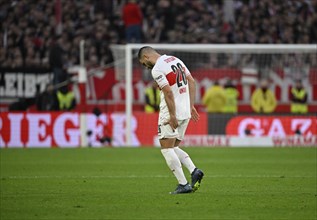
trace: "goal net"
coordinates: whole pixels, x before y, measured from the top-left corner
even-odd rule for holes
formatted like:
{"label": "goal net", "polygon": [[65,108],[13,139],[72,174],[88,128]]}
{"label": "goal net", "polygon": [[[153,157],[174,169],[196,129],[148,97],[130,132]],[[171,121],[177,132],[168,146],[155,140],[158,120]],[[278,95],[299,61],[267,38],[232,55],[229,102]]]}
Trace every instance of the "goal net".
{"label": "goal net", "polygon": [[[160,53],[172,55],[181,59],[189,69],[196,80],[196,108],[202,113],[204,122],[189,130],[193,137],[188,143],[190,144],[195,141],[203,141],[196,135],[208,135],[267,136],[289,136],[291,131],[295,134],[301,133],[311,137],[316,134],[313,125],[315,117],[313,113],[317,103],[317,66],[316,45],[240,45],[170,44],[149,44]],[[126,45],[112,45],[111,48],[115,61],[121,61],[114,67],[116,79],[124,84],[125,95],[117,102],[125,105],[126,123],[126,145],[133,145],[133,137],[136,124],[146,123],[146,127],[152,127],[156,129],[157,117],[148,116],[151,120],[135,118],[138,113],[143,111],[145,102],[144,93],[145,88],[152,82],[151,72],[140,65],[137,58],[137,53],[142,44],[128,44]],[[237,114],[206,114],[205,107],[202,103],[203,93],[217,81],[222,86],[230,79],[239,92]],[[278,104],[274,111],[259,119],[259,115],[253,115],[253,119],[250,123],[251,130],[249,133],[241,128],[243,119],[253,114],[250,105],[250,100],[252,93],[258,86],[261,78],[269,79],[269,89],[275,94]],[[294,119],[289,110],[290,106],[290,91],[296,80],[301,80],[308,95],[309,113]],[[304,129],[303,121],[291,121],[295,119],[308,120],[309,127]],[[145,144],[156,143],[152,136],[148,134],[148,139]],[[234,124],[235,129],[228,129],[228,123]],[[226,139],[219,139],[219,141],[226,141]],[[207,138],[204,143],[209,143]],[[137,143],[142,145],[142,140]],[[207,127],[202,129],[199,127]]]}

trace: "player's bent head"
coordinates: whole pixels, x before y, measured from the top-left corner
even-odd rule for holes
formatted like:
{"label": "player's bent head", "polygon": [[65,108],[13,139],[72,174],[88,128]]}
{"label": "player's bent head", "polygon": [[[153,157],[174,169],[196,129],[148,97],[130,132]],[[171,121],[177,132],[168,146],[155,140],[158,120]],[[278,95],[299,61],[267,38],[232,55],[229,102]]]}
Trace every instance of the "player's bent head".
{"label": "player's bent head", "polygon": [[145,46],[141,48],[140,47],[138,54],[138,59],[141,60],[145,54],[146,55],[147,55],[151,53],[157,53],[157,51],[153,48],[149,46]]}

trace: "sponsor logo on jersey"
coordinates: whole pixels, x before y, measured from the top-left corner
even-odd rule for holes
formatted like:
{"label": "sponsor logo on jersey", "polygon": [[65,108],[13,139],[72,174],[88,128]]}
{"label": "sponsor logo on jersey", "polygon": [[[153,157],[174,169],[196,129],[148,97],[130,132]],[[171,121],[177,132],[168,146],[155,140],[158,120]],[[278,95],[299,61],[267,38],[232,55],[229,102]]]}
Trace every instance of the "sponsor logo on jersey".
{"label": "sponsor logo on jersey", "polygon": [[156,76],[155,80],[158,80],[162,78],[164,76],[161,75],[157,77]]}

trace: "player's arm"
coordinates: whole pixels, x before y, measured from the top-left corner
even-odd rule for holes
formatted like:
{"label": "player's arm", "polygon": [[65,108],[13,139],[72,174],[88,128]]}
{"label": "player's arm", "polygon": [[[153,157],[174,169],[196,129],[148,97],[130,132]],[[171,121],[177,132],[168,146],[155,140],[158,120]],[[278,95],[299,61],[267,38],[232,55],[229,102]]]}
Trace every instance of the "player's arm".
{"label": "player's arm", "polygon": [[176,129],[178,127],[178,123],[176,117],[176,109],[175,105],[174,96],[170,86],[169,85],[168,81],[163,73],[163,72],[156,70],[152,70],[152,76],[156,82],[163,93],[170,116],[170,121],[166,122],[166,124],[170,124],[170,126],[174,129]]}
{"label": "player's arm", "polygon": [[197,111],[194,106],[195,101],[196,85],[194,78],[189,74],[186,77],[186,78],[188,82],[189,92],[190,100],[191,112],[192,120],[197,121],[199,120],[199,115]]}
{"label": "player's arm", "polygon": [[168,85],[167,85],[162,88],[162,92],[163,92],[166,103],[169,111],[170,117],[170,121],[168,122],[173,129],[176,129],[178,127],[178,123],[176,117],[176,111],[174,97],[173,93],[170,86]]}

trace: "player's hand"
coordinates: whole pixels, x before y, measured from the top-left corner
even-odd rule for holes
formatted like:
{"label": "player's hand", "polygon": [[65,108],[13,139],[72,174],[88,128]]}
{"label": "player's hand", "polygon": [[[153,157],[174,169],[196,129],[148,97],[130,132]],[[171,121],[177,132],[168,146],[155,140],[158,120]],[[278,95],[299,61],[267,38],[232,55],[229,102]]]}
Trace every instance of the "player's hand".
{"label": "player's hand", "polygon": [[195,122],[197,122],[198,121],[200,117],[197,111],[194,106],[191,108],[191,119]]}
{"label": "player's hand", "polygon": [[169,121],[165,122],[164,125],[169,124],[174,131],[178,126],[178,122],[175,116],[171,116]]}

